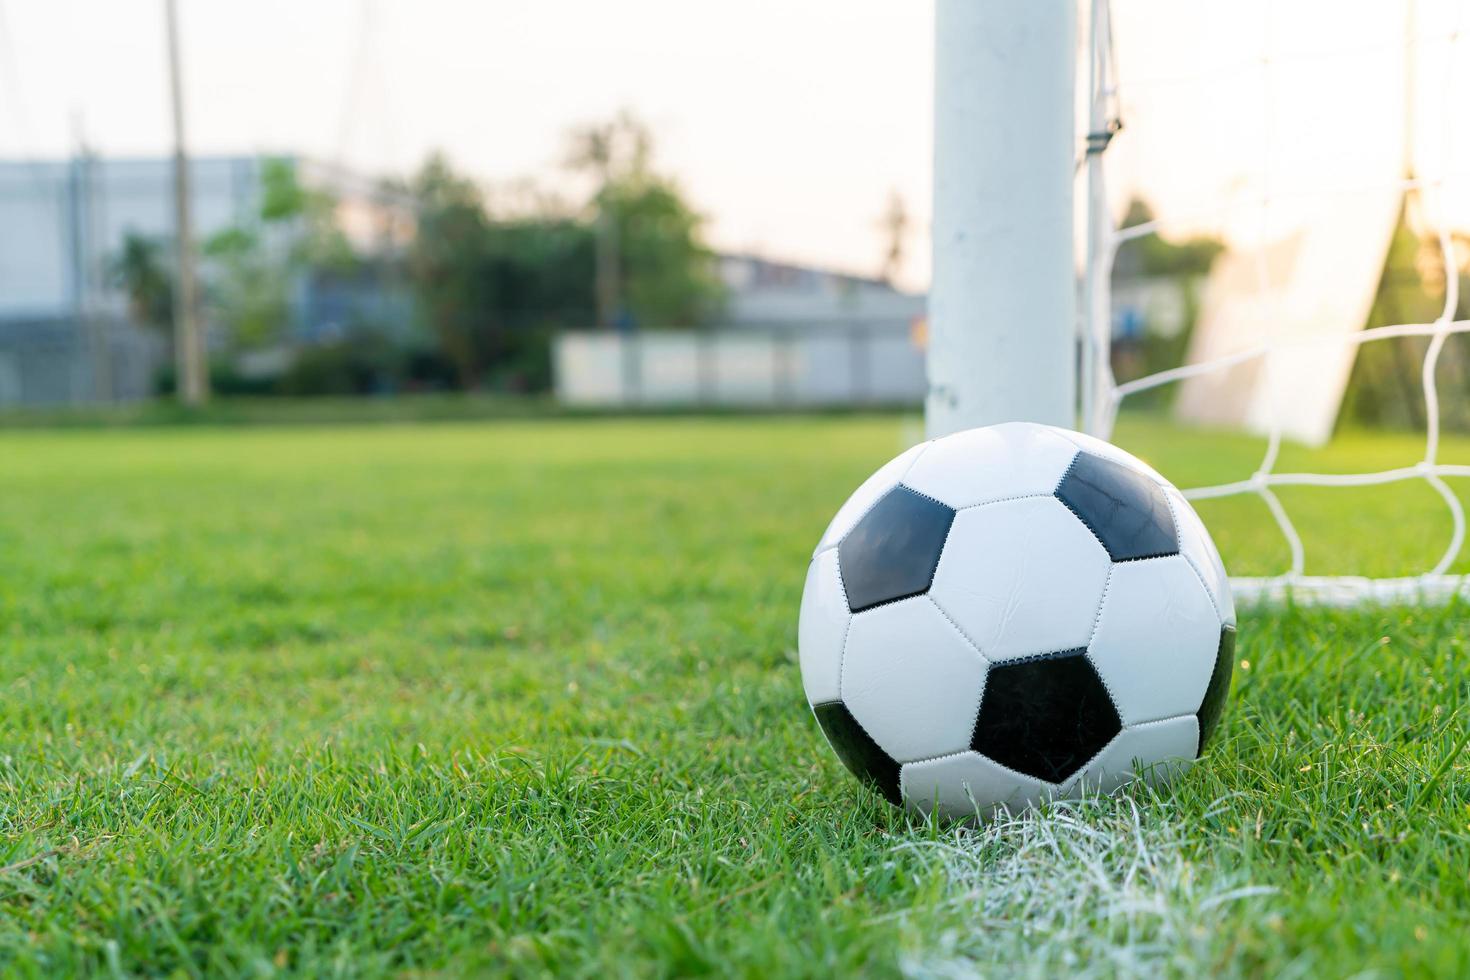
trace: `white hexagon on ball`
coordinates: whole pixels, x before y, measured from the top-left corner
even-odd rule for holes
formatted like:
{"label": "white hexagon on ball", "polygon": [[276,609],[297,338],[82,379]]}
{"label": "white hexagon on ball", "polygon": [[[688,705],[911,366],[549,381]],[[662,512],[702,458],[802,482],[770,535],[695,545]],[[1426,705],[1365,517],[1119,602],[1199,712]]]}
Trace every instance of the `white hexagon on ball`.
{"label": "white hexagon on ball", "polygon": [[1173,508],[1179,531],[1180,552],[1192,564],[1203,580],[1215,603],[1222,622],[1229,625],[1236,625],[1236,614],[1227,574],[1218,551],[1196,511],[1176,488],[1168,487],[1166,494]]}
{"label": "white hexagon on ball", "polygon": [[958,512],[929,593],[991,662],[1087,647],[1111,563],[1104,548],[1075,515],[1051,495],[994,503]]}
{"label": "white hexagon on ball", "polygon": [[1126,726],[1198,712],[1217,660],[1222,624],[1211,598],[1198,574],[1182,555],[1120,563],[1114,567],[1088,654],[1112,696]]}
{"label": "white hexagon on ball", "polygon": [[906,806],[923,815],[935,814],[950,821],[970,816],[988,818],[1002,811],[1017,813],[1035,806],[1053,795],[1053,788],[1038,780],[1013,771],[974,751],[968,751],[935,759],[904,765],[901,772],[901,787]]}
{"label": "white hexagon on ball", "polygon": [[815,556],[810,563],[799,615],[798,636],[799,658],[805,693],[810,704],[816,704],[837,700],[840,695],[840,677],[843,645],[850,615],[840,579],[836,550],[829,549]]}
{"label": "white hexagon on ball", "polygon": [[984,686],[987,662],[924,596],[883,605],[853,616],[843,655],[841,699],[864,729],[893,759],[901,763],[963,751],[969,747]]}
{"label": "white hexagon on ball", "polygon": [[955,433],[932,442],[923,454],[915,459],[901,480],[904,484],[957,510],[1016,497],[1051,495],[1078,451],[1075,445],[1050,428],[1024,423],[1006,423]]}

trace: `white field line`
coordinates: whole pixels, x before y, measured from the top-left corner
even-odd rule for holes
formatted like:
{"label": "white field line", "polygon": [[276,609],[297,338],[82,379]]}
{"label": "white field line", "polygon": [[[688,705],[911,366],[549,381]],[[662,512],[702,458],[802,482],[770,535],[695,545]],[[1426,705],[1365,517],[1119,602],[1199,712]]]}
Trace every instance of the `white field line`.
{"label": "white field line", "polygon": [[[1234,905],[1243,902],[1262,905],[1275,890],[1222,879],[1185,858],[1177,826],[1161,800],[1145,811],[1124,797],[1057,804],[1043,812],[999,820],[975,830],[959,830],[941,841],[906,842],[898,848],[940,863],[955,893],[948,903],[961,924],[938,935],[915,935],[899,961],[904,975],[917,978],[1026,977],[1202,976],[1230,971],[1220,960],[1227,940],[1218,928]],[[1267,912],[1258,909],[1254,918],[1265,921]]]}

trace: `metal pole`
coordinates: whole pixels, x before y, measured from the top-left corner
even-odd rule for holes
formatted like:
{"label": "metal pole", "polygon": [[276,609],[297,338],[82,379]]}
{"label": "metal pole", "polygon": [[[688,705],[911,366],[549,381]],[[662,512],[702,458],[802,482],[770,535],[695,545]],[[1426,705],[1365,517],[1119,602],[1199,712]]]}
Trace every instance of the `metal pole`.
{"label": "metal pole", "polygon": [[1029,420],[1072,427],[1076,416],[1076,277],[1073,252],[1074,98],[1076,16],[1073,3],[1023,3],[1012,0],[936,0],[936,34],[933,271],[926,424],[930,436],[1007,420]]}
{"label": "metal pole", "polygon": [[97,199],[97,160],[83,141],[79,140],[80,192],[81,224],[84,230],[82,253],[84,282],[83,291],[83,314],[90,346],[93,381],[93,399],[104,404],[113,401],[112,362],[108,331],[101,307],[101,296],[104,288],[102,262],[103,235]]}
{"label": "metal pole", "polygon": [[595,274],[595,288],[599,325],[606,328],[617,325],[620,315],[618,293],[619,263],[618,250],[619,246],[617,226],[609,202],[611,193],[605,180],[602,202],[599,207],[596,223]]}
{"label": "metal pole", "polygon": [[185,405],[198,406],[207,401],[209,394],[206,354],[197,315],[197,291],[194,272],[194,251],[190,210],[189,172],[186,145],[177,21],[176,0],[164,0],[170,70],[172,112],[174,139],[174,178],[177,267],[175,302],[175,352],[178,396]]}
{"label": "metal pole", "polygon": [[1403,173],[1406,181],[1412,181],[1416,175],[1416,150],[1417,48],[1417,0],[1409,0],[1406,4],[1405,19],[1403,82],[1404,99],[1403,162]]}
{"label": "metal pole", "polygon": [[1107,0],[1092,0],[1089,27],[1089,121],[1087,143],[1087,242],[1084,289],[1085,309],[1081,332],[1081,352],[1079,357],[1081,430],[1106,438],[1113,422],[1109,401],[1112,382],[1110,363],[1111,317],[1112,221],[1107,202],[1103,155],[1111,136],[1108,117]]}

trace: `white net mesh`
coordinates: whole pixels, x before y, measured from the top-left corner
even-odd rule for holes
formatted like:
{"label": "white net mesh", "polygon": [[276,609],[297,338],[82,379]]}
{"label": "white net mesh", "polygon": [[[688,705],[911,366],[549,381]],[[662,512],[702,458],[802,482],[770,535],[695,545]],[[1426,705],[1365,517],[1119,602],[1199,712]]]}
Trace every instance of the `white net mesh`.
{"label": "white net mesh", "polygon": [[[1257,365],[1263,378],[1265,452],[1254,470],[1231,482],[1183,488],[1186,496],[1196,500],[1248,495],[1258,497],[1273,518],[1290,553],[1290,565],[1275,576],[1232,579],[1239,598],[1329,603],[1440,601],[1470,592],[1466,577],[1450,573],[1465,543],[1465,509],[1444,478],[1470,476],[1470,466],[1439,462],[1441,411],[1436,368],[1448,337],[1470,331],[1470,320],[1457,319],[1459,271],[1445,194],[1468,175],[1455,169],[1452,134],[1462,112],[1456,98],[1456,63],[1464,54],[1461,44],[1462,3],[1445,0],[1428,18],[1408,6],[1401,36],[1329,48],[1316,46],[1294,50],[1273,24],[1304,12],[1339,19],[1353,16],[1351,6],[1315,4],[1261,5],[1256,25],[1256,50],[1218,65],[1137,82],[1176,93],[1193,85],[1229,84],[1238,91],[1258,89],[1259,158],[1247,197],[1204,207],[1238,219],[1244,211],[1256,218],[1255,276],[1261,330],[1257,336],[1240,338],[1223,352],[1121,383],[1114,378],[1110,355],[1112,316],[1109,288],[1119,246],[1160,230],[1162,218],[1118,228],[1108,198],[1104,169],[1111,164],[1110,136],[1119,130],[1119,113],[1127,114],[1130,82],[1113,62],[1113,16],[1105,0],[1092,4],[1087,169],[1090,205],[1084,313],[1082,390],[1084,427],[1106,438],[1127,398],[1149,390]],[[1444,278],[1443,308],[1432,322],[1395,324],[1382,327],[1289,332],[1275,328],[1291,314],[1271,307],[1281,290],[1272,287],[1271,247],[1274,215],[1309,196],[1330,203],[1365,191],[1392,192],[1403,202],[1415,196],[1421,225],[1438,243]],[[1433,50],[1440,78],[1434,79],[1442,109],[1431,127],[1416,127],[1406,107],[1405,146],[1420,142],[1425,128],[1438,142],[1429,170],[1406,148],[1406,178],[1332,187],[1333,167],[1304,183],[1280,180],[1271,121],[1281,95],[1276,76],[1292,63],[1331,66],[1332,71],[1353,71],[1375,51],[1403,51],[1404,107],[1415,106],[1413,85],[1420,71],[1416,53]],[[1319,354],[1404,337],[1429,338],[1420,373],[1425,423],[1423,455],[1414,465],[1357,473],[1286,472],[1278,468],[1284,433],[1282,404],[1293,396],[1290,372],[1272,370],[1273,363],[1310,364]],[[1421,573],[1401,577],[1307,576],[1304,540],[1276,491],[1282,486],[1363,487],[1420,480],[1441,497],[1452,521],[1450,538],[1435,564]],[[1373,121],[1364,119],[1365,132],[1344,135],[1344,153],[1359,139],[1374,138]],[[1162,42],[1160,30],[1148,42]]]}

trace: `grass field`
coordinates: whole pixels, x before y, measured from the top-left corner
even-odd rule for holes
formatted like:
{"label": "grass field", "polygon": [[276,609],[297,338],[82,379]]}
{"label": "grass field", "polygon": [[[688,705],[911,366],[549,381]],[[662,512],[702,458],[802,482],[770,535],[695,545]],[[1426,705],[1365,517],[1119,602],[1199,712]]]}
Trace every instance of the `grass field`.
{"label": "grass field", "polygon": [[[802,700],[794,649],[798,599],[810,548],[847,490],[901,446],[900,418],[535,421],[424,426],[36,431],[0,433],[0,970],[8,974],[466,974],[660,975],[1149,973],[1297,976],[1470,976],[1470,630],[1464,609],[1243,611],[1235,689],[1214,752],[1162,800],[1141,792],[969,834],[915,824],[857,785],[825,746]],[[1305,531],[1310,572],[1407,572],[1432,562],[1448,539],[1448,520],[1427,488],[1283,493]],[[1249,474],[1258,446],[1128,421],[1120,437],[1185,485]],[[1202,507],[1235,573],[1275,572],[1286,556],[1262,508],[1247,500]],[[1319,454],[1289,449],[1282,468],[1359,469],[1414,461],[1413,437],[1354,436]],[[1470,441],[1449,441],[1444,459],[1470,462]]]}

